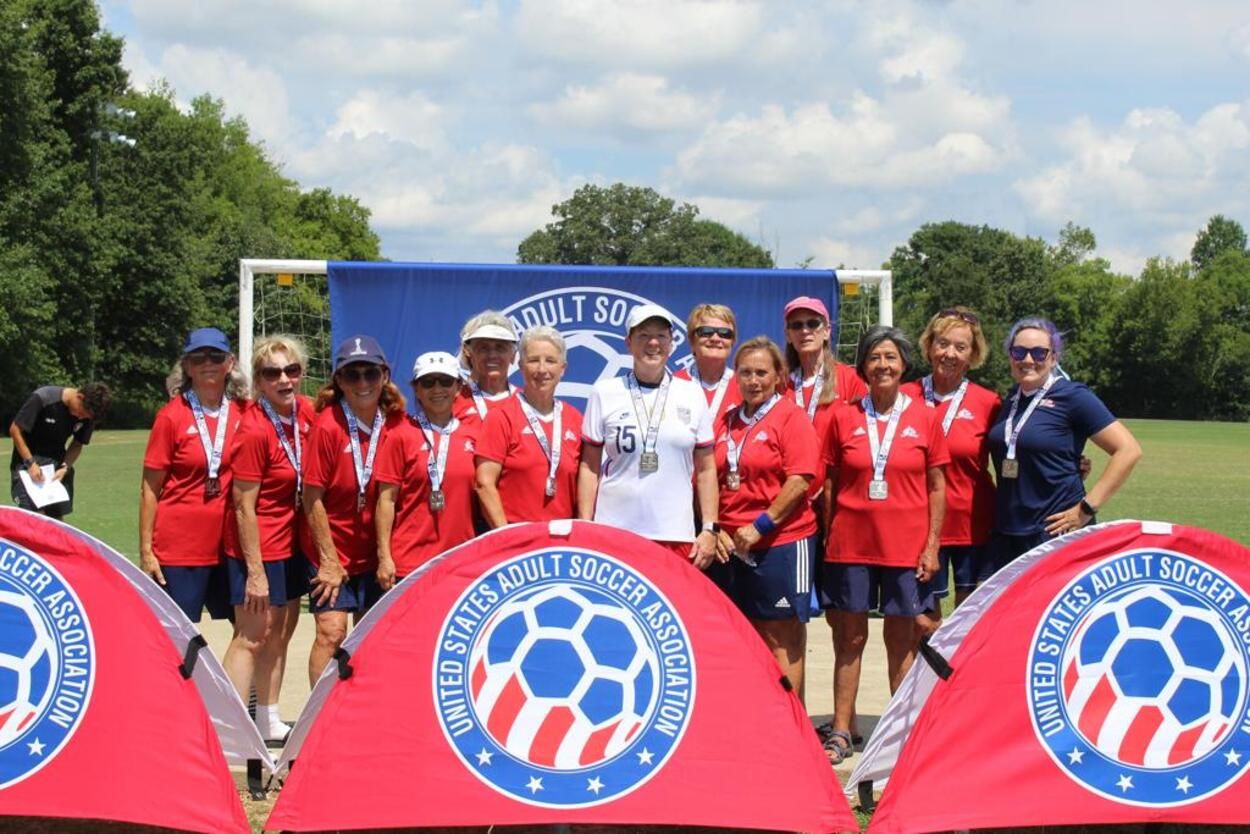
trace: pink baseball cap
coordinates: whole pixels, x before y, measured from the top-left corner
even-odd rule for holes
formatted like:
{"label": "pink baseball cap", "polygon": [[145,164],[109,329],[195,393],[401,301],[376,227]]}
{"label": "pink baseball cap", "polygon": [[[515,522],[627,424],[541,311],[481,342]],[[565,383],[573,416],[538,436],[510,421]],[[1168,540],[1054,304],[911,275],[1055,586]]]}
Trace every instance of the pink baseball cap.
{"label": "pink baseball cap", "polygon": [[783,318],[787,317],[792,311],[801,309],[808,310],[818,313],[827,322],[831,321],[826,307],[824,303],[818,299],[812,297],[800,296],[789,301],[784,308]]}

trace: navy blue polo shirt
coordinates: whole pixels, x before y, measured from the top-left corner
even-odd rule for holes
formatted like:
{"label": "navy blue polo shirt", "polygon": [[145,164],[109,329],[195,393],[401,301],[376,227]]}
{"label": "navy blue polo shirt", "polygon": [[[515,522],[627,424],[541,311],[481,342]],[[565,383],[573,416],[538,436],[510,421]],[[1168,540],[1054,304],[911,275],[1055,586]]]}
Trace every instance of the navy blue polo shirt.
{"label": "navy blue polo shirt", "polygon": [[[997,478],[997,510],[994,530],[1011,535],[1031,535],[1044,532],[1047,516],[1070,508],[1084,498],[1085,490],[1079,474],[1079,460],[1088,438],[1104,429],[1116,419],[1094,393],[1081,383],[1059,378],[1050,388],[1021,431],[1017,443],[1018,478],[1002,478],[1002,462],[1006,453],[1004,426],[1011,408],[1011,399],[1018,386],[1013,386],[988,433],[988,443]],[[1022,397],[1016,413],[1016,424],[1033,398]]]}

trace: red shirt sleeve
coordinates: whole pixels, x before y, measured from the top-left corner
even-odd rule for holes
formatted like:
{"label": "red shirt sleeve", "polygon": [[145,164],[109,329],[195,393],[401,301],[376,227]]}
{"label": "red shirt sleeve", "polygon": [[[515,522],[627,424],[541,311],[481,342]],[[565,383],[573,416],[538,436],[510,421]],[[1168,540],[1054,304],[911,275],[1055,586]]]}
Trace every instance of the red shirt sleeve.
{"label": "red shirt sleeve", "polygon": [[512,426],[506,409],[497,409],[487,413],[487,419],[483,422],[476,445],[476,456],[502,465],[506,460],[512,440]]}
{"label": "red shirt sleeve", "polygon": [[828,427],[824,437],[824,447],[823,460],[826,466],[838,467],[841,461],[840,426],[841,422],[840,415],[835,412],[830,419]]}
{"label": "red shirt sleeve", "polygon": [[168,405],[158,412],[148,439],[143,464],[145,468],[163,470],[168,470],[172,462],[175,449],[173,420],[170,414],[170,406]]}
{"label": "red shirt sleeve", "polygon": [[317,419],[309,433],[308,442],[309,448],[305,456],[303,478],[306,486],[325,489],[333,479],[334,464],[337,458],[340,438],[331,419],[323,419],[325,411]]}
{"label": "red shirt sleeve", "polygon": [[255,422],[246,419],[243,428],[234,438],[235,447],[232,453],[232,471],[235,479],[246,482],[259,483],[263,481],[265,473],[268,467],[269,453],[268,435],[261,432]]}
{"label": "red shirt sleeve", "polygon": [[375,463],[373,478],[379,483],[402,485],[408,460],[415,462],[416,457],[409,448],[409,443],[423,436],[419,427],[411,426],[401,423],[384,435]]}

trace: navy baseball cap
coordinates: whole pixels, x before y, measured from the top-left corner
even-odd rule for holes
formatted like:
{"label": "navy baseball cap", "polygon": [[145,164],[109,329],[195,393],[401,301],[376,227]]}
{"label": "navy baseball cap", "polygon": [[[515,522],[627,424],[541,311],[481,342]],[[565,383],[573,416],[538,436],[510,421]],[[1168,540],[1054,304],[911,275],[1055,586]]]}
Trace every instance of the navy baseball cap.
{"label": "navy baseball cap", "polygon": [[335,354],[334,371],[336,372],[346,365],[359,362],[369,364],[379,365],[389,368],[389,364],[379,343],[373,337],[365,335],[360,335],[347,338],[340,343]]}
{"label": "navy baseball cap", "polygon": [[190,333],[183,350],[184,355],[202,349],[212,349],[228,353],[232,352],[229,342],[226,336],[220,329],[212,327],[203,327],[195,330]]}

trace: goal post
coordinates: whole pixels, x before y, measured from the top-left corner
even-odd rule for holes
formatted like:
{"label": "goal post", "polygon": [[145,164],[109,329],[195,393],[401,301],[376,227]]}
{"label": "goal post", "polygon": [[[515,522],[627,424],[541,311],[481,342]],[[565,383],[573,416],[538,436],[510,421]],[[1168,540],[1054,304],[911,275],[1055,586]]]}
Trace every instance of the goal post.
{"label": "goal post", "polygon": [[[304,341],[310,352],[310,367],[306,376],[305,391],[326,381],[330,373],[330,315],[328,293],[328,262],[323,260],[268,259],[241,259],[239,269],[239,353],[241,369],[250,374],[250,358],[256,338],[275,333],[289,333]],[[892,272],[887,270],[836,269],[840,289],[838,322],[839,354],[849,359],[863,330],[872,323],[893,324],[893,295]]]}

